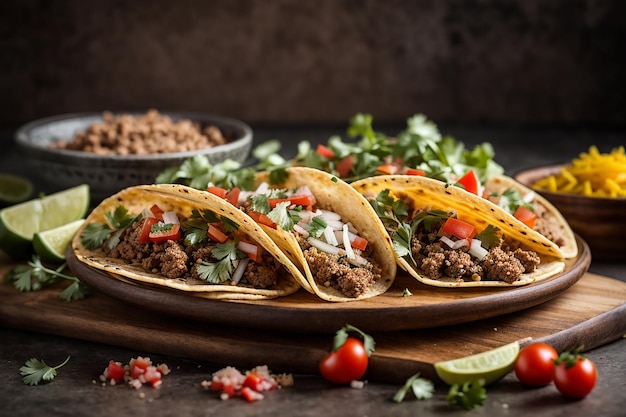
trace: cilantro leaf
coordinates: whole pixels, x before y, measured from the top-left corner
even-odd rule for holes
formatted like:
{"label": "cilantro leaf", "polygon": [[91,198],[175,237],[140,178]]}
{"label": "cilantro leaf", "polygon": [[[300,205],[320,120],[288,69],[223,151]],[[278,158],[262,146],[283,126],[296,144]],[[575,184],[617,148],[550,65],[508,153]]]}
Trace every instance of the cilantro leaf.
{"label": "cilantro leaf", "polygon": [[317,216],[312,218],[309,224],[310,228],[309,233],[312,237],[318,238],[322,235],[327,226],[328,226],[325,220],[320,216]]}
{"label": "cilantro leaf", "polygon": [[42,381],[50,381],[56,377],[58,369],[65,365],[69,361],[70,357],[69,355],[65,360],[65,361],[55,367],[51,367],[44,362],[46,361],[35,358],[32,358],[26,361],[25,365],[19,368],[21,376],[23,376],[22,381],[26,384],[32,386],[37,385]]}
{"label": "cilantro leaf", "polygon": [[114,230],[108,224],[104,223],[91,223],[86,225],[80,236],[80,240],[83,245],[88,249],[95,249],[101,247],[103,244],[109,237]]}
{"label": "cilantro leaf", "polygon": [[218,261],[212,262],[203,261],[195,267],[199,278],[213,284],[220,284],[230,280],[234,269],[233,263],[239,259],[246,257],[245,253],[237,249],[237,241],[228,242],[217,244],[210,255]]}
{"label": "cilantro leaf", "polygon": [[426,379],[420,377],[420,373],[418,373],[408,378],[403,387],[398,390],[393,397],[393,402],[402,402],[405,398],[410,389],[413,393],[416,399],[421,400],[432,398],[434,391],[434,384],[430,381]]}
{"label": "cilantro leaf", "polygon": [[87,224],[81,233],[80,238],[81,243],[88,249],[95,249],[100,247],[108,240],[109,249],[115,247],[119,241],[119,237],[125,229],[135,221],[141,217],[141,214],[133,216],[128,214],[127,209],[122,205],[118,205],[114,210],[104,213],[108,223],[98,222]]}
{"label": "cilantro leaf", "polygon": [[533,205],[525,202],[519,190],[515,189],[507,189],[499,195],[498,205],[509,213],[513,214],[520,206],[524,206],[532,211],[534,211]]}
{"label": "cilantro leaf", "polygon": [[267,214],[270,219],[275,223],[285,230],[292,230],[294,225],[300,220],[300,216],[290,214],[290,210],[287,208],[292,204],[288,201],[279,203]]}
{"label": "cilantro leaf", "polygon": [[481,244],[484,248],[489,249],[496,246],[500,243],[500,238],[498,234],[499,228],[490,224],[486,228],[476,235],[474,238],[480,240]]}
{"label": "cilantro leaf", "polygon": [[471,410],[477,406],[483,405],[487,395],[484,386],[485,381],[482,379],[467,382],[461,385],[457,384],[451,386],[447,395],[447,400],[450,405],[461,408],[465,410]]}
{"label": "cilantro leaf", "polygon": [[268,196],[264,194],[255,194],[250,197],[251,210],[264,214],[268,214],[271,209]]}

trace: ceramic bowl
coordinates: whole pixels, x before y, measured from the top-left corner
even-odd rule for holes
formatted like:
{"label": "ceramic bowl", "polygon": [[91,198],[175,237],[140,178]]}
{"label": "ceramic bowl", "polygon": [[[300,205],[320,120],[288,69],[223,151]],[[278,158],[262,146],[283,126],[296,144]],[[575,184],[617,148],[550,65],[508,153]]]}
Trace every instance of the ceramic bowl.
{"label": "ceramic bowl", "polygon": [[[221,129],[224,134],[231,138],[227,144],[194,151],[144,155],[99,155],[91,152],[51,148],[50,144],[59,140],[70,141],[77,132],[83,131],[90,125],[103,120],[102,113],[83,113],[60,115],[37,120],[24,125],[16,131],[15,139],[19,149],[26,153],[33,172],[44,188],[53,191],[65,189],[85,182],[90,185],[92,201],[97,202],[113,194],[122,189],[133,185],[154,183],[157,175],[167,168],[178,166],[185,160],[195,155],[204,154],[214,164],[229,158],[241,162],[246,160],[251,149],[253,136],[252,129],[245,123],[236,119],[201,113],[177,112],[160,112],[174,120],[187,119],[200,123],[202,127],[212,125]],[[117,114],[141,114],[129,112],[113,112]]]}
{"label": "ceramic bowl", "polygon": [[[564,215],[575,233],[581,236],[589,245],[593,259],[611,260],[624,259],[626,255],[626,198],[614,198],[594,197],[535,190],[546,198]],[[523,170],[514,176],[516,180],[525,185],[531,187],[538,180],[559,172],[563,165],[553,165]]]}

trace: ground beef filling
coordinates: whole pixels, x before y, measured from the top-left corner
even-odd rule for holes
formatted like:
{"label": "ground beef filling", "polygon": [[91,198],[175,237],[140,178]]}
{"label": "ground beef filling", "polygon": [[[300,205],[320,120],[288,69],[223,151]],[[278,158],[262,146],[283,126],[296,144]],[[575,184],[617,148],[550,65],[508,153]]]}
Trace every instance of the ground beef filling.
{"label": "ground beef filling", "polygon": [[[211,253],[215,245],[212,241],[185,247],[181,241],[169,241],[161,244],[149,243],[139,243],[139,237],[145,219],[142,219],[134,223],[124,230],[117,245],[111,250],[105,243],[102,248],[110,257],[123,259],[131,263],[140,263],[147,272],[158,274],[170,279],[179,279],[185,281],[191,278],[200,279],[195,266],[203,262],[215,262],[211,257]],[[239,284],[259,288],[270,288],[276,284],[278,277],[285,273],[281,264],[270,254],[263,252],[261,262],[249,261]]]}
{"label": "ground beef filling", "polygon": [[316,248],[305,245],[303,249],[305,258],[317,283],[322,286],[331,287],[341,292],[345,297],[356,298],[366,293],[376,280],[381,279],[381,269],[375,263],[371,262],[365,267],[358,267],[350,264],[345,256],[340,256],[326,253],[321,251]]}
{"label": "ground beef filling", "polygon": [[420,272],[430,279],[439,280],[445,277],[455,279],[460,282],[477,281],[503,281],[511,284],[521,278],[521,274],[533,272],[540,263],[540,258],[535,252],[511,247],[505,242],[490,249],[488,254],[480,261],[461,249],[452,249],[439,241],[437,235],[432,233],[416,233],[411,240],[412,255]]}
{"label": "ground beef filling", "polygon": [[560,247],[565,246],[566,241],[559,223],[554,221],[550,216],[551,213],[543,205],[535,203],[534,205],[534,211],[537,217],[535,223],[534,230],[541,234]]}

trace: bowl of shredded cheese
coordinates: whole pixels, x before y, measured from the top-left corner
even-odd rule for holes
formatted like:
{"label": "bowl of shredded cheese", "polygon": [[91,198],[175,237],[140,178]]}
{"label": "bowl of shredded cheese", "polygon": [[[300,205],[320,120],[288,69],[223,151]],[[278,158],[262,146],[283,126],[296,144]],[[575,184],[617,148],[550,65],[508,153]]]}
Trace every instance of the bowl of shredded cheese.
{"label": "bowl of shredded cheese", "polygon": [[562,213],[574,231],[587,242],[595,259],[622,259],[626,253],[626,183],[626,155],[624,147],[618,147],[607,153],[601,153],[596,146],[591,146],[588,152],[584,152],[568,163],[527,169],[516,174],[515,179],[544,196]]}

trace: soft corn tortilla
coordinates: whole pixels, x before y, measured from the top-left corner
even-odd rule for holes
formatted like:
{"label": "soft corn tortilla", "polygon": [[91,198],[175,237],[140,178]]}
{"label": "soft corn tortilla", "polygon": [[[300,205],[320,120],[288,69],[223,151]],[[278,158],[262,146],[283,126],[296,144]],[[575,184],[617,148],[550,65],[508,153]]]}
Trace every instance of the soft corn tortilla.
{"label": "soft corn tortilla", "polygon": [[[303,185],[307,185],[315,196],[317,208],[329,210],[339,214],[344,222],[350,222],[369,243],[373,249],[372,256],[381,268],[382,279],[375,282],[366,293],[356,298],[349,298],[336,289],[318,285],[315,280],[301,248],[292,232],[261,226],[283,250],[286,255],[294,262],[307,280],[311,290],[321,298],[328,301],[341,302],[370,298],[383,293],[389,289],[395,279],[397,267],[390,237],[368,201],[345,182],[323,171],[304,167],[291,167],[287,169],[288,176],[282,184],[270,184],[271,188],[295,189]],[[269,173],[258,173],[256,179],[258,184],[265,182],[269,183]]]}
{"label": "soft corn tortilla", "polygon": [[448,211],[456,211],[459,218],[474,225],[478,230],[482,230],[489,224],[498,227],[508,238],[517,240],[525,247],[538,253],[542,261],[533,273],[525,274],[518,280],[512,284],[501,281],[487,281],[459,282],[453,278],[437,280],[426,277],[400,257],[396,257],[398,265],[422,283],[440,287],[508,287],[525,285],[554,276],[564,270],[563,253],[557,245],[528,227],[501,208],[458,187],[449,186],[439,180],[423,177],[400,175],[386,175],[359,180],[350,185],[369,200],[375,198],[382,191],[389,190],[392,197],[412,202],[415,208],[426,207]]}
{"label": "soft corn tortilla", "polygon": [[[292,294],[301,288],[301,283],[307,285],[296,266],[284,255],[280,249],[260,228],[253,220],[235,207],[209,193],[201,191],[181,185],[164,184],[162,185],[143,185],[127,188],[101,202],[88,216],[72,241],[73,250],[78,260],[94,268],[107,272],[114,278],[135,284],[181,291],[197,296],[214,299],[251,300],[262,298],[272,298]],[[279,278],[275,287],[271,289],[262,289],[224,284],[209,284],[201,280],[187,280],[169,279],[157,274],[145,271],[140,263],[131,264],[122,259],[107,257],[102,249],[90,250],[84,247],[80,241],[80,236],[84,228],[90,223],[106,221],[105,214],[122,204],[130,214],[137,214],[156,203],[165,211],[173,210],[180,216],[187,218],[191,216],[193,209],[205,210],[209,209],[237,223],[241,231],[275,257],[284,267],[287,273]]]}
{"label": "soft corn tortilla", "polygon": [[544,197],[529,188],[518,182],[512,178],[502,175],[497,175],[489,178],[484,185],[487,192],[494,192],[500,194],[508,189],[517,189],[523,197],[529,193],[534,193],[534,199],[533,204],[539,204],[545,207],[546,211],[547,220],[558,226],[559,230],[565,241],[560,247],[563,254],[564,258],[573,258],[577,256],[578,252],[578,247],[574,233],[570,226],[559,210]]}

